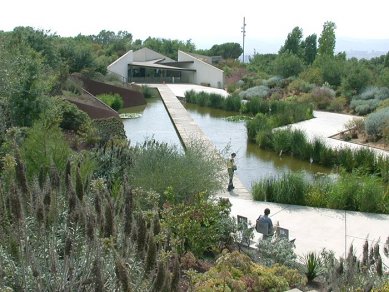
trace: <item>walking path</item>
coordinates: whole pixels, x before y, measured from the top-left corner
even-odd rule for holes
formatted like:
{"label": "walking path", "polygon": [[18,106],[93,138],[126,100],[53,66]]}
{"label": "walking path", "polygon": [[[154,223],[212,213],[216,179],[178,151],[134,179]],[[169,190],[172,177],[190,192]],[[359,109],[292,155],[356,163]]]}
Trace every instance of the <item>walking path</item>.
{"label": "walking path", "polygon": [[[279,221],[281,227],[289,229],[289,238],[296,238],[296,253],[301,256],[311,251],[320,252],[323,248],[334,251],[338,257],[347,255],[350,246],[352,243],[357,256],[361,255],[363,244],[367,238],[370,245],[379,242],[383,255],[383,244],[389,236],[389,215],[346,211],[264,202],[253,201],[250,193],[244,186],[236,175],[234,181],[235,188],[233,192],[221,192],[218,196],[228,198],[232,204],[231,213],[234,216],[240,215],[246,217],[253,225],[258,216],[266,207],[270,208],[273,224]],[[190,143],[194,139],[201,139],[212,151],[217,149],[194,121],[171,89],[166,85],[154,85],[160,92],[163,101],[181,139],[184,144]],[[293,125],[307,131],[312,137],[316,135],[326,138],[343,130],[343,125],[351,116],[328,113],[315,112],[316,118]],[[255,232],[253,246],[257,243],[261,235]],[[342,141],[332,139],[336,146],[343,145]],[[384,257],[383,262],[389,266],[389,259]]]}

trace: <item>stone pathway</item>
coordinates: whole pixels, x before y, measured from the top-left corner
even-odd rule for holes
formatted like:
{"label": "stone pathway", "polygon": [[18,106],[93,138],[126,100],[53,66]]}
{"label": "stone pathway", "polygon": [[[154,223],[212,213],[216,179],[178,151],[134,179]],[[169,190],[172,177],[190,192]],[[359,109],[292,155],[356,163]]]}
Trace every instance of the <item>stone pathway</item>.
{"label": "stone pathway", "polygon": [[[389,236],[389,215],[336,210],[254,201],[251,194],[243,185],[236,175],[234,181],[235,189],[231,192],[225,191],[217,194],[221,197],[228,198],[232,204],[231,214],[235,216],[240,215],[246,217],[253,224],[258,216],[267,206],[271,211],[271,217],[274,224],[279,220],[281,227],[289,229],[289,238],[295,238],[296,252],[300,257],[312,251],[319,252],[324,248],[334,251],[336,256],[343,257],[348,253],[349,247],[352,243],[357,256],[361,255],[364,242],[367,238],[370,245],[380,242],[382,254],[383,254],[383,244]],[[184,144],[196,139],[200,139],[209,146],[210,151],[216,150],[213,144],[194,121],[171,89],[166,85],[153,85],[159,89],[163,101],[180,137]],[[316,118],[309,121],[305,121],[294,125],[303,129],[312,136],[317,135],[326,138],[342,130],[345,120],[352,118],[352,116],[341,115],[329,113],[315,112]],[[254,247],[262,235],[255,232],[255,237],[252,243]],[[389,258],[383,257],[384,263],[389,267]],[[340,145],[342,141],[332,139],[336,145]]]}

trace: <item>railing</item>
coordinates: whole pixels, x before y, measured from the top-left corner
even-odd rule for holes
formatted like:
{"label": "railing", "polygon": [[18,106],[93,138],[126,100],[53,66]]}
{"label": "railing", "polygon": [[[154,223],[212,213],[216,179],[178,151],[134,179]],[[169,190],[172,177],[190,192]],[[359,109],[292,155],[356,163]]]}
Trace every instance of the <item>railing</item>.
{"label": "railing", "polygon": [[132,78],[128,81],[130,82],[141,83],[184,83],[184,82],[181,77],[131,77]]}

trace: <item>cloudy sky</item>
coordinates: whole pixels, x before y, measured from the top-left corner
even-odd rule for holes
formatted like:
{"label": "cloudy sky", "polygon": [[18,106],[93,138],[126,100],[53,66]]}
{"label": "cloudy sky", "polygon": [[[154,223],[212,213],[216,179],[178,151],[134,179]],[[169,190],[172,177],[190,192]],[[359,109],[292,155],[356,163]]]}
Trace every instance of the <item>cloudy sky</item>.
{"label": "cloudy sky", "polygon": [[270,45],[280,47],[294,27],[299,26],[303,31],[304,37],[314,33],[319,36],[326,21],[333,21],[337,28],[335,32],[337,38],[366,39],[389,39],[389,18],[387,14],[389,6],[389,0],[328,0],[324,1],[310,0],[241,0],[235,1],[207,0],[188,1],[182,0],[110,0],[103,1],[77,0],[13,0],[11,1],[2,1],[0,11],[0,30],[10,31],[17,26],[30,26],[36,29],[44,29],[61,36],[69,36],[98,34],[103,29],[117,32],[121,30],[131,33],[134,39],[144,40],[149,36],[158,38],[175,39],[185,41],[191,39],[198,49],[209,49],[212,45],[228,42],[237,42],[242,44],[242,29],[244,16],[246,21],[245,49],[247,53],[265,52]]}

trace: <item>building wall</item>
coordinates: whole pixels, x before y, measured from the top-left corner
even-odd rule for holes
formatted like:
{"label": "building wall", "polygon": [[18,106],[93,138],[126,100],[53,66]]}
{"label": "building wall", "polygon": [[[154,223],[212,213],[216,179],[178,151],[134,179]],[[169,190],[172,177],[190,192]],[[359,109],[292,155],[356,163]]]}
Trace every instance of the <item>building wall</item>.
{"label": "building wall", "polygon": [[183,71],[183,78],[189,78],[189,82],[201,85],[208,85],[215,88],[224,88],[224,71],[213,66],[186,53],[178,50],[178,61],[193,61],[193,63],[184,65],[188,68],[194,69],[196,70],[195,74],[189,74]]}
{"label": "building wall", "polygon": [[128,64],[133,62],[134,60],[134,52],[131,50],[125,54],[112,63],[107,67],[108,71],[116,74],[121,76],[123,79],[123,81],[127,82],[128,76]]}
{"label": "building wall", "polygon": [[143,48],[134,52],[134,57],[133,61],[136,62],[145,62],[158,59],[166,59],[161,63],[166,62],[173,62],[175,61],[159,53],[147,48]]}

